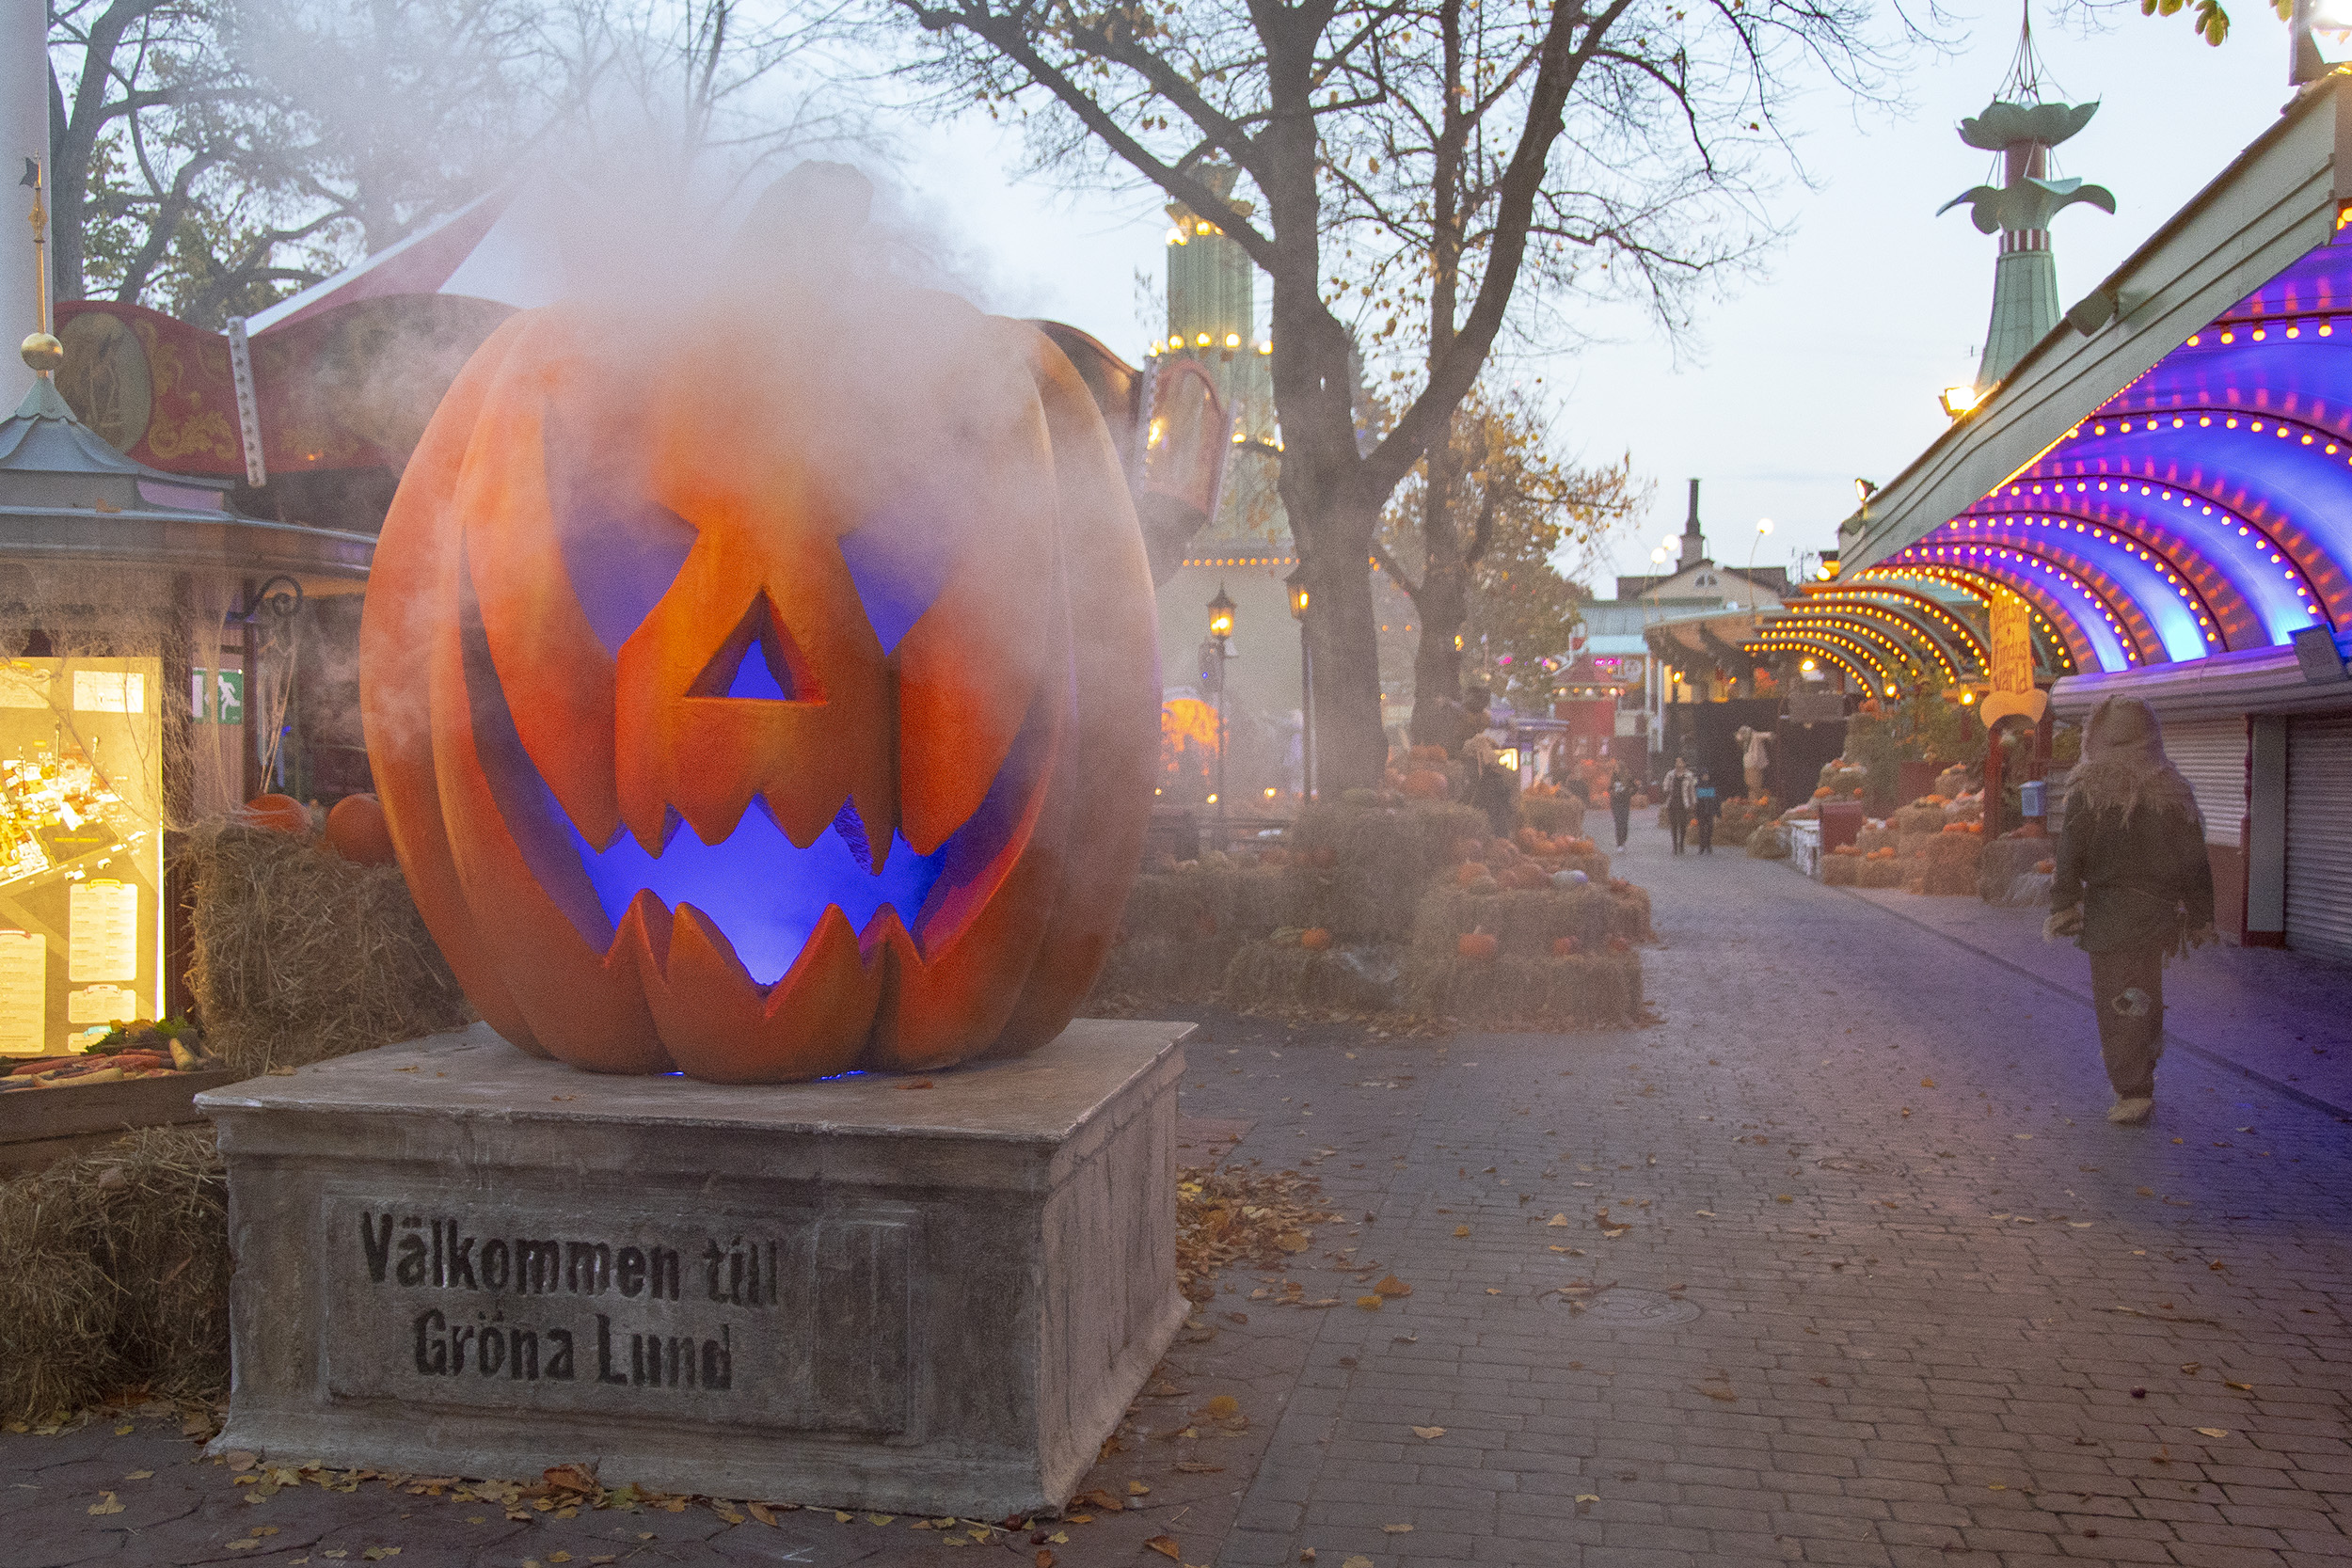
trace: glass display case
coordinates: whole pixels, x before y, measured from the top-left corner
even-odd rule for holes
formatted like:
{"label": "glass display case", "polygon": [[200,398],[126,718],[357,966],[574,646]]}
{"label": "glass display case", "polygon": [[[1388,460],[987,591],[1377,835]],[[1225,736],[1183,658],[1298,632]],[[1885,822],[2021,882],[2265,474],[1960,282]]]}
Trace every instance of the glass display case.
{"label": "glass display case", "polygon": [[73,1051],[104,1034],[111,1022],[161,1016],[163,973],[161,696],[159,658],[22,657],[0,662],[0,1056],[36,1056]]}

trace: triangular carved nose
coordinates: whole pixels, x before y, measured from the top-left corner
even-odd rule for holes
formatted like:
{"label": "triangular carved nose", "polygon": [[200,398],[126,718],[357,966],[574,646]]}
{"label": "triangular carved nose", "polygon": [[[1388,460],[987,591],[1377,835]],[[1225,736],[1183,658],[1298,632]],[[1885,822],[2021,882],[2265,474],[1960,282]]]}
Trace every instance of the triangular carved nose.
{"label": "triangular carved nose", "polygon": [[690,686],[687,696],[758,701],[823,702],[823,690],[809,662],[783,626],[766,591],[756,594],[740,622]]}

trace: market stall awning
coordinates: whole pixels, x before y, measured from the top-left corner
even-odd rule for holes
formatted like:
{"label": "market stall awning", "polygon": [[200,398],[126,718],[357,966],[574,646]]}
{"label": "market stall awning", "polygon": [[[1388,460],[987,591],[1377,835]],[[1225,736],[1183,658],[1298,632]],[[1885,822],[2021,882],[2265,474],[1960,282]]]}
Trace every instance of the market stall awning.
{"label": "market stall awning", "polygon": [[2025,357],[1995,391],[1846,523],[1840,589],[2012,590],[2031,606],[2058,672],[2111,673],[2278,649],[2313,625],[2340,634],[2352,623],[2352,167],[2337,169],[2338,119],[2352,133],[2345,83],[2319,84]]}

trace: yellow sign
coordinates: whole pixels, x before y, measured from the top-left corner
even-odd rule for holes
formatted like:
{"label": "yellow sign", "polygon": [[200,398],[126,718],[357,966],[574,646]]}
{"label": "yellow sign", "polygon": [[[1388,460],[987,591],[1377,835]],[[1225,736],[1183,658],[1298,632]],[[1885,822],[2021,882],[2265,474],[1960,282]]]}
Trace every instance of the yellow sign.
{"label": "yellow sign", "polygon": [[1989,678],[1993,689],[1978,709],[1989,730],[2009,716],[2022,716],[2038,724],[2047,703],[2047,694],[2034,688],[2030,608],[2021,596],[2006,590],[1994,589],[1989,598],[1991,636]]}

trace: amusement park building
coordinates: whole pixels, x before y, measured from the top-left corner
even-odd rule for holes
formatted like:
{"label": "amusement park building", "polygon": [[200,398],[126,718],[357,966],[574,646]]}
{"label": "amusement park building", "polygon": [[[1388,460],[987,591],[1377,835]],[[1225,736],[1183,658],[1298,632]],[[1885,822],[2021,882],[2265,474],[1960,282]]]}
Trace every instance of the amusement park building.
{"label": "amusement park building", "polygon": [[1835,585],[1797,596],[1791,613],[1837,594],[1853,615],[1915,644],[1927,635],[1866,599],[2023,598],[2055,715],[2077,722],[2106,695],[2142,697],[2163,717],[2168,748],[2197,790],[2226,916],[2243,941],[2352,958],[2352,79],[2334,75],[2302,87],[2273,127],[1991,382],[1943,436],[1840,526],[1843,570]]}

